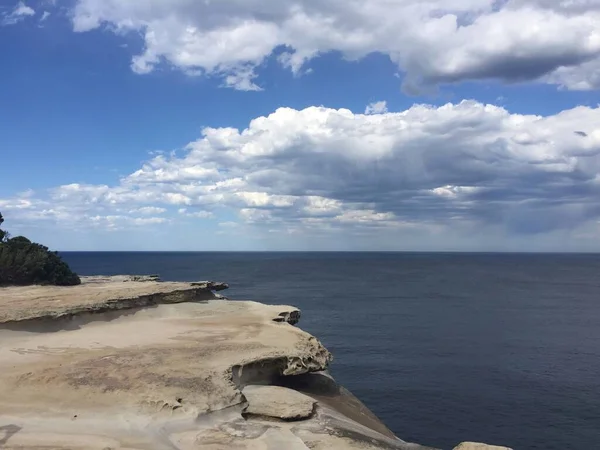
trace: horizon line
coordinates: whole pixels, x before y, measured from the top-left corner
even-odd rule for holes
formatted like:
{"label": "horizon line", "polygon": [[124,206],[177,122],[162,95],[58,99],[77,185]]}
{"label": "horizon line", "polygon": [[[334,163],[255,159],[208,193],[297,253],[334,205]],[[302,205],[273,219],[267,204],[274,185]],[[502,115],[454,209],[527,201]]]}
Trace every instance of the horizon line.
{"label": "horizon line", "polygon": [[550,250],[528,251],[479,250],[380,250],[55,250],[59,253],[391,253],[420,254],[521,254],[526,255],[549,254],[572,255],[600,255],[600,251],[564,251]]}

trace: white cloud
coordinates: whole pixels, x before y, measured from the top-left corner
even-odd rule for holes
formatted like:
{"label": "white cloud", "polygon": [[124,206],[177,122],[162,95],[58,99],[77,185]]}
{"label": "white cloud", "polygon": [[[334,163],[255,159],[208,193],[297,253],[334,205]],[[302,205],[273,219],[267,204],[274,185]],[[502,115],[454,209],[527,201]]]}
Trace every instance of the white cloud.
{"label": "white cloud", "polygon": [[26,224],[30,226],[40,222],[51,222],[59,224],[61,229],[68,230],[80,230],[101,229],[111,231],[124,230],[133,227],[146,227],[170,222],[170,219],[163,217],[147,217],[142,208],[130,211],[126,214],[121,214],[118,209],[102,203],[91,205],[81,201],[77,198],[63,198],[59,200],[55,198],[51,200],[46,198],[22,199],[0,200],[0,210],[10,217],[12,223]]}
{"label": "white cloud", "polygon": [[13,199],[4,200],[0,199],[0,208],[7,210],[15,210],[30,209],[34,208],[34,203],[28,199],[22,198],[15,198]]}
{"label": "white cloud", "polygon": [[535,80],[558,85],[568,89],[591,89],[600,87],[596,69],[600,60],[600,10],[597,0],[410,0],[348,0],[342,3],[336,0],[249,1],[227,0],[201,2],[190,0],[77,0],[72,16],[74,31],[82,32],[105,26],[117,33],[132,31],[142,34],[145,44],[143,52],[132,57],[132,69],[138,73],[148,73],[163,61],[188,73],[222,77],[224,85],[243,90],[257,90],[256,69],[270,56],[276,54],[281,65],[299,75],[311,59],[331,51],[339,51],[347,59],[356,60],[374,52],[385,54],[405,73],[404,85],[405,91],[419,91],[438,84],[473,79],[496,79],[508,82]]}
{"label": "white cloud", "polygon": [[558,85],[560,88],[581,91],[587,91],[596,89],[600,89],[600,58],[595,58],[578,66],[564,67],[560,67],[548,75],[544,77],[544,81],[549,83]]}
{"label": "white cloud", "polygon": [[3,25],[13,25],[23,21],[26,17],[35,15],[35,10],[27,5],[22,1],[19,1],[16,5],[11,12],[4,14],[0,22]]}
{"label": "white cloud", "polygon": [[295,200],[295,196],[285,195],[273,195],[263,192],[237,192],[236,194],[246,205],[254,207],[289,207],[293,205]]}
{"label": "white cloud", "polygon": [[214,218],[214,214],[208,211],[198,211],[196,212],[192,212],[187,215],[189,216],[199,218],[205,218],[203,219],[210,218]]}
{"label": "white cloud", "polygon": [[275,220],[271,211],[267,209],[260,209],[244,208],[239,211],[240,216],[245,222],[253,224],[258,223],[269,223]]}
{"label": "white cloud", "polygon": [[339,215],[334,217],[334,219],[341,222],[356,223],[365,223],[369,224],[387,222],[393,222],[395,218],[394,214],[389,212],[385,213],[378,212],[371,210],[366,209],[364,210],[354,210],[346,211]]}
{"label": "white cloud", "polygon": [[377,101],[379,102],[374,102],[369,104],[365,109],[365,114],[379,114],[386,113],[388,112],[387,103],[386,101]]}
{"label": "white cloud", "polygon": [[168,219],[160,217],[134,217],[115,215],[110,215],[104,216],[98,215],[96,216],[87,217],[86,220],[90,226],[110,231],[117,231],[126,229],[132,226],[136,226],[140,227],[167,223]]}
{"label": "white cloud", "polygon": [[229,87],[243,91],[260,91],[263,89],[252,81],[258,76],[254,72],[254,67],[238,67],[229,72],[225,71],[224,80],[224,87]]}
{"label": "white cloud", "polygon": [[134,214],[149,215],[162,214],[168,211],[164,208],[151,206],[145,206],[147,207],[142,207],[135,209],[130,210],[129,213]]}
{"label": "white cloud", "polygon": [[214,214],[212,212],[208,211],[201,210],[195,211],[190,211],[186,208],[181,208],[177,210],[179,214],[189,217],[201,218],[203,219],[214,218]]}
{"label": "white cloud", "polygon": [[[110,228],[175,223],[179,217],[224,218],[236,213],[240,224],[292,233],[317,233],[323,231],[378,233],[382,230],[417,229],[424,233],[451,233],[469,237],[476,229],[513,236],[538,235],[556,231],[572,232],[595,225],[600,218],[600,108],[578,107],[549,117],[513,114],[501,107],[470,101],[436,107],[418,104],[402,112],[367,115],[320,107],[297,110],[282,107],[270,115],[252,120],[247,129],[206,128],[198,140],[189,144],[182,155],[158,156],[114,186],[75,184],[63,185],[49,191],[0,200],[0,210],[15,220],[29,221],[50,220],[79,227],[102,225]],[[170,216],[163,209],[177,205],[180,215]]]}
{"label": "white cloud", "polygon": [[44,11],[39,21],[40,23],[46,21],[51,14],[50,12],[46,11]]}

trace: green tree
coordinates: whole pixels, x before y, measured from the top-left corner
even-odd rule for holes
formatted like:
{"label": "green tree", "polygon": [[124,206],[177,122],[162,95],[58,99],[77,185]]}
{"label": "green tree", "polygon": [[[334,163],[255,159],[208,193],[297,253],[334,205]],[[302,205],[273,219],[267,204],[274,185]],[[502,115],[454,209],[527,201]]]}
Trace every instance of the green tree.
{"label": "green tree", "polygon": [[[0,229],[0,243],[1,243],[5,242],[8,238],[9,236],[7,232]],[[1,213],[0,214],[0,227],[4,221],[4,219]]]}
{"label": "green tree", "polygon": [[[40,284],[63,285],[76,285],[81,283],[80,279],[59,256],[56,252],[51,252],[47,247],[33,242],[21,235],[10,239],[7,232],[0,230],[0,285],[23,285]],[[0,213],[0,225],[5,221]]]}

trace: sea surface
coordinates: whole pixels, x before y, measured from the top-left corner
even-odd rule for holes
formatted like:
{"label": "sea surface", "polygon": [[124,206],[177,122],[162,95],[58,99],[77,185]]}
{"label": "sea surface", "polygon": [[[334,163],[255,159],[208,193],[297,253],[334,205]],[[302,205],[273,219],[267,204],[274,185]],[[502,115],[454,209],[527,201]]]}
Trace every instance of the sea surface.
{"label": "sea surface", "polygon": [[62,253],[63,258],[81,275],[112,274],[160,274],[164,280],[213,280],[229,282],[231,289],[225,293],[233,299],[250,299],[272,304],[292,304],[302,309],[301,327],[319,338],[336,357],[331,369],[334,376],[378,415],[401,439],[447,449],[467,439],[522,449],[559,450],[600,450],[600,255],[437,254],[433,253]]}

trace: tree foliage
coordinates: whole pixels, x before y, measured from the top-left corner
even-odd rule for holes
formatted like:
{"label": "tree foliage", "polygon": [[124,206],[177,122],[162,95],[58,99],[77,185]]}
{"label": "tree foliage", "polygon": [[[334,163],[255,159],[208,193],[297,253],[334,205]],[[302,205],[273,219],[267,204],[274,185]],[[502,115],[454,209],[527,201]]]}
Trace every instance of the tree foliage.
{"label": "tree foliage", "polygon": [[[23,236],[19,236],[9,239],[7,232],[0,230],[0,285],[24,285],[39,284],[62,285],[76,285],[81,283],[80,279],[59,256],[56,252],[52,252],[45,246],[32,242]],[[0,225],[4,222],[0,213]]]}
{"label": "tree foliage", "polygon": [[[7,232],[0,229],[0,244],[4,242],[8,239],[9,236]],[[2,214],[0,212],[0,224],[1,226],[4,221]]]}

